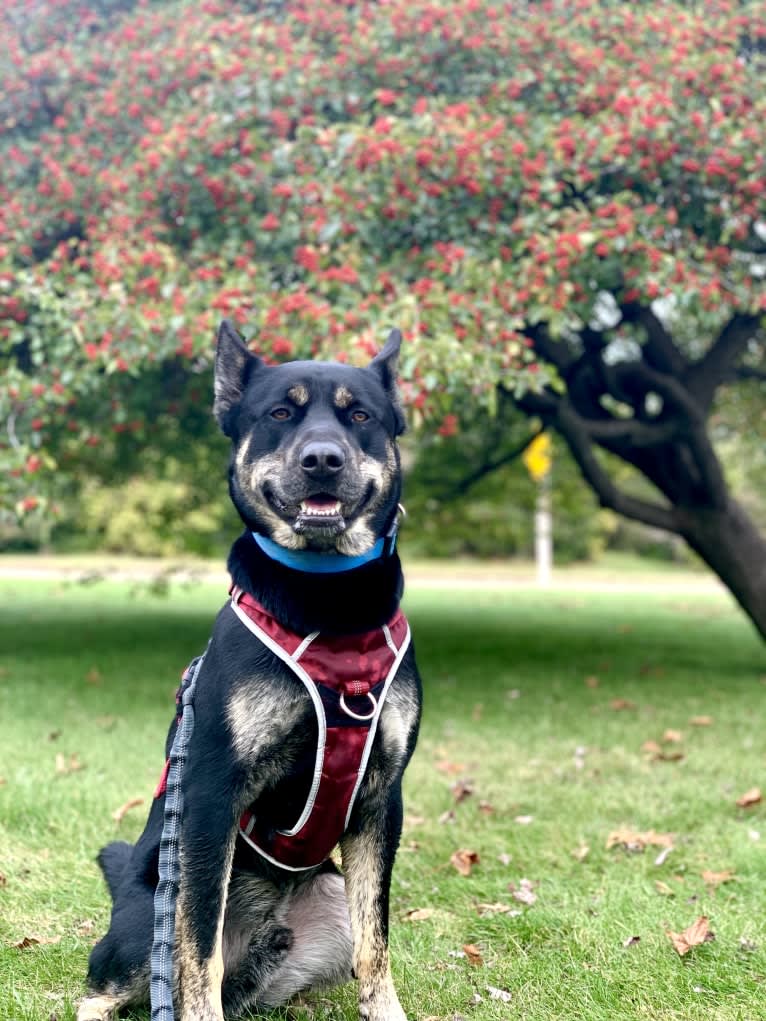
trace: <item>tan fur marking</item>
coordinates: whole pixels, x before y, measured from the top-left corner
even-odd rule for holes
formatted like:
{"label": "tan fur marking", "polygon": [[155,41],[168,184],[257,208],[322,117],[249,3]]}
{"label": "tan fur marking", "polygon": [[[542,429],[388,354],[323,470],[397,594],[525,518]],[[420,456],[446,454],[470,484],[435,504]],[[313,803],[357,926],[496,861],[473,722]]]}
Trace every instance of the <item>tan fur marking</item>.
{"label": "tan fur marking", "polygon": [[342,839],[343,863],[354,944],[353,958],[355,974],[359,982],[359,1003],[360,1017],[369,1021],[407,1021],[397,996],[390,971],[388,948],[382,932],[379,906],[380,898],[380,873],[379,850],[371,835],[364,833]]}
{"label": "tan fur marking", "polygon": [[[229,699],[226,709],[226,713],[233,744],[238,758],[243,761],[252,760],[292,728],[305,713],[305,698],[295,700],[285,697],[276,702],[271,687],[252,682],[243,684]],[[269,711],[265,714],[263,706],[269,706]]]}
{"label": "tan fur marking", "polygon": [[121,1002],[116,996],[98,995],[87,997],[79,1003],[77,1013],[77,1021],[112,1021],[116,1016],[116,1012]]}
{"label": "tan fur marking", "polygon": [[337,387],[334,393],[334,402],[336,406],[341,409],[344,409],[350,406],[354,399],[353,395],[347,387],[342,385]]}
{"label": "tan fur marking", "polygon": [[276,455],[268,455],[258,458],[253,465],[248,462],[250,436],[243,439],[235,455],[235,471],[241,491],[247,503],[267,523],[269,535],[279,544],[293,550],[305,548],[306,538],[295,533],[291,525],[283,520],[262,497],[262,487],[265,480],[278,478],[282,469],[282,459]]}
{"label": "tan fur marking", "polygon": [[181,874],[180,893],[176,908],[175,962],[180,1005],[179,1021],[223,1021],[222,994],[222,984],[224,971],[223,952],[223,930],[227,892],[230,881],[236,831],[232,830],[227,843],[224,866],[220,878],[222,894],[220,911],[216,924],[216,936],[212,955],[207,959],[200,959],[193,935],[190,929],[185,903],[187,887],[184,881],[187,872],[183,844],[181,848]]}
{"label": "tan fur marking", "polygon": [[374,494],[364,513],[352,523],[337,539],[336,548],[339,553],[354,556],[367,552],[374,544],[377,537],[371,526],[371,518],[378,506],[382,495],[388,490],[392,473],[395,466],[395,452],[392,444],[387,453],[387,460],[384,465],[375,459],[362,456],[359,460],[356,470],[360,479],[373,484]]}
{"label": "tan fur marking", "polygon": [[[221,982],[223,974],[222,952],[220,941],[221,923],[218,928],[219,935],[212,960],[199,961],[188,933],[188,927],[183,907],[179,902],[176,913],[176,960],[178,987],[180,998],[180,1021],[223,1021],[223,1013],[221,1000]],[[218,961],[220,961],[220,981],[217,977],[219,970]]]}
{"label": "tan fur marking", "polygon": [[308,403],[310,396],[308,388],[303,384],[296,384],[286,391],[288,398],[295,404],[302,407]]}

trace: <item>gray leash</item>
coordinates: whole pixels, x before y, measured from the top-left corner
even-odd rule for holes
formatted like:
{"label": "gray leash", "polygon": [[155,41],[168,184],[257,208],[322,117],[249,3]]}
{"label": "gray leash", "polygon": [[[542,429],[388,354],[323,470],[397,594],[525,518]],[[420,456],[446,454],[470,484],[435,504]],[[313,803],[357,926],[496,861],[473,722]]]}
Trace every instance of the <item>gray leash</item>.
{"label": "gray leash", "polygon": [[154,898],[154,929],[151,962],[150,994],[151,998],[151,1021],[174,1021],[173,991],[174,987],[173,949],[175,930],[175,914],[180,872],[179,843],[183,806],[182,778],[189,744],[194,728],[194,715],[193,702],[197,677],[205,657],[204,653],[192,662],[187,670],[188,680],[182,691],[182,713],[170,753],[165,795],[164,821],[159,854],[159,879]]}

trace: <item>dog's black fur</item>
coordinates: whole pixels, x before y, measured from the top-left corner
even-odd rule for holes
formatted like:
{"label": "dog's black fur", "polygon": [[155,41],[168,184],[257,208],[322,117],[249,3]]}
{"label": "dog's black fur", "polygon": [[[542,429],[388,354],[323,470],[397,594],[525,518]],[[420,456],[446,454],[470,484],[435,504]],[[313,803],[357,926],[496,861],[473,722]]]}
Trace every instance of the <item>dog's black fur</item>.
{"label": "dog's black fur", "polygon": [[[353,972],[359,981],[360,1016],[369,1021],[405,1021],[392,983],[387,952],[389,881],[402,825],[401,777],[415,745],[420,711],[420,682],[410,646],[384,704],[369,764],[342,842],[343,877],[330,863],[306,873],[290,873],[272,866],[236,836],[237,820],[249,804],[276,829],[292,826],[307,797],[316,749],[317,725],[311,702],[289,668],[246,630],[227,604],[219,613],[196,688],[195,723],[183,784],[185,807],[181,838],[181,878],[176,918],[176,1014],[178,1021],[218,1021],[252,1007],[274,1007],[302,991],[348,980]],[[231,496],[248,530],[232,546],[228,564],[232,580],[293,632],[343,634],[367,631],[386,623],[397,609],[404,585],[396,552],[345,573],[315,575],[285,567],[263,553],[249,533],[255,529],[288,548],[359,555],[388,533],[398,514],[400,475],[396,438],[404,427],[395,387],[398,332],[366,369],[319,361],[267,366],[250,353],[230,325],[223,322],[218,336],[214,413],[233,446],[229,476]],[[114,901],[110,929],[90,955],[89,992],[80,1005],[77,1021],[105,1021],[126,1004],[146,1001],[164,795],[153,802],[146,827],[135,846],[116,842],[103,849],[98,859]],[[165,746],[168,754],[177,728],[174,720]]]}

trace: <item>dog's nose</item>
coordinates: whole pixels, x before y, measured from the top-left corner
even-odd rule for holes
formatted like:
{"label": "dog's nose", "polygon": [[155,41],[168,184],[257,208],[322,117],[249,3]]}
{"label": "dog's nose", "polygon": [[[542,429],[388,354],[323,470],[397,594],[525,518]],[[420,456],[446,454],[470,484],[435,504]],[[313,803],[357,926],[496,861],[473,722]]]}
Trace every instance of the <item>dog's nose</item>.
{"label": "dog's nose", "polygon": [[340,472],[345,465],[346,457],[342,448],[338,443],[331,441],[314,440],[307,443],[301,451],[299,462],[301,467],[306,474],[312,477],[332,476]]}

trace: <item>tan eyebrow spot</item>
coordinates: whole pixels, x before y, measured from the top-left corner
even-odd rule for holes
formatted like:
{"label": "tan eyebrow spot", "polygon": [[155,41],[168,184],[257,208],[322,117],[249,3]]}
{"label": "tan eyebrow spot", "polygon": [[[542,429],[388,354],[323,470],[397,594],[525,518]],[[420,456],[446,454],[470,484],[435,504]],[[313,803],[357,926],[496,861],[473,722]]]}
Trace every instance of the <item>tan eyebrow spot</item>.
{"label": "tan eyebrow spot", "polygon": [[302,384],[296,384],[286,391],[288,398],[295,404],[299,406],[303,406],[307,404],[309,400],[309,392],[307,387]]}
{"label": "tan eyebrow spot", "polygon": [[350,391],[344,386],[339,386],[334,393],[334,403],[339,408],[345,409],[351,404],[354,398]]}

